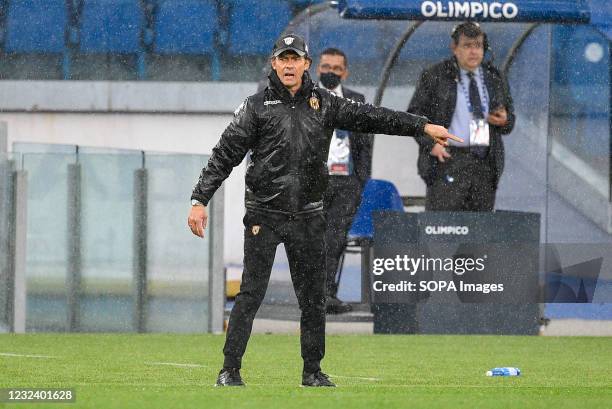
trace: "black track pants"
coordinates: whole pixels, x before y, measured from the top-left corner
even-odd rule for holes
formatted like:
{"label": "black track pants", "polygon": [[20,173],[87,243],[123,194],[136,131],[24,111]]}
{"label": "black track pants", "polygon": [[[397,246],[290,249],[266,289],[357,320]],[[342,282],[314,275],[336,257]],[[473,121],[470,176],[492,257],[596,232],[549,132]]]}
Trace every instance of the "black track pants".
{"label": "black track pants", "polygon": [[287,253],[292,281],[301,312],[301,354],[304,361],[304,371],[314,372],[320,369],[320,361],[324,358],[325,348],[325,217],[323,211],[294,217],[248,210],[244,218],[245,232],[244,257],[244,268],[240,290],[230,315],[226,340],[223,352],[225,356],[224,367],[240,368],[242,359],[251,333],[254,318],[263,300],[268,284],[277,246],[283,242]]}

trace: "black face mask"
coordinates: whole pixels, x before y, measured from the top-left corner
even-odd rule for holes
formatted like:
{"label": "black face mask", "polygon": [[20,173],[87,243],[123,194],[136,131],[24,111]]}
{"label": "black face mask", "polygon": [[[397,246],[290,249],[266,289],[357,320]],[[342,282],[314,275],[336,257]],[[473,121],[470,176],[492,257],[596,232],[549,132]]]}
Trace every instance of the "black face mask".
{"label": "black face mask", "polygon": [[330,71],[331,72],[321,73],[320,76],[320,81],[323,86],[328,89],[332,90],[336,88],[340,83],[341,81],[341,77],[334,73]]}

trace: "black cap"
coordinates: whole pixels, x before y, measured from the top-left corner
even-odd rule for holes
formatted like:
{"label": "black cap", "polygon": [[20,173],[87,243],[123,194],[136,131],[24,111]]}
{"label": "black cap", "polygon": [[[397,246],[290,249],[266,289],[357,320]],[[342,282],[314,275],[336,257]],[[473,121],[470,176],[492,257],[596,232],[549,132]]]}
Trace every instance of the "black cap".
{"label": "black cap", "polygon": [[272,56],[275,57],[286,51],[292,51],[296,52],[300,56],[308,56],[308,47],[303,39],[299,36],[295,34],[289,34],[284,36],[277,40],[275,44],[272,52]]}

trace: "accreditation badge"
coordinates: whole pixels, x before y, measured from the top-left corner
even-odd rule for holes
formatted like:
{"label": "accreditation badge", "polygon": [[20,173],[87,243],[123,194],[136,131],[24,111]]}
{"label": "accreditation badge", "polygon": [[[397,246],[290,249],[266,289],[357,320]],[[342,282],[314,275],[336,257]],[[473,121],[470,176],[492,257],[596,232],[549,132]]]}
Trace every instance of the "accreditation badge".
{"label": "accreditation badge", "polygon": [[347,176],[351,174],[350,163],[350,141],[347,131],[338,129],[334,131],[330,145],[328,160],[328,166],[329,174],[332,175]]}
{"label": "accreditation badge", "polygon": [[489,124],[483,119],[472,119],[470,122],[470,146],[480,146],[487,147],[490,145],[490,141]]}

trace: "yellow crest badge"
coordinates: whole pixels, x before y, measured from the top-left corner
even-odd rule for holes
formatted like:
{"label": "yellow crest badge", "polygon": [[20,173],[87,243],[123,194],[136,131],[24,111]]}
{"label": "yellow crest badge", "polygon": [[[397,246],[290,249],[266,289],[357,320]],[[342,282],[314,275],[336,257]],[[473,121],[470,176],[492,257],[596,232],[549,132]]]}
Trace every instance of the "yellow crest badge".
{"label": "yellow crest badge", "polygon": [[319,98],[318,98],[315,96],[311,96],[309,100],[309,104],[312,109],[318,111],[320,107],[320,103]]}
{"label": "yellow crest badge", "polygon": [[260,232],[261,226],[257,225],[253,225],[255,226],[252,226],[252,233],[253,235],[257,235]]}

